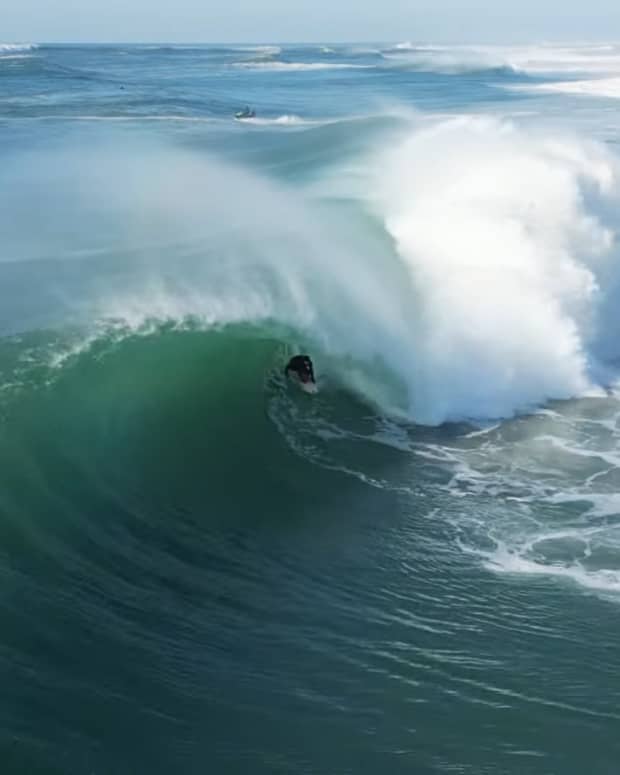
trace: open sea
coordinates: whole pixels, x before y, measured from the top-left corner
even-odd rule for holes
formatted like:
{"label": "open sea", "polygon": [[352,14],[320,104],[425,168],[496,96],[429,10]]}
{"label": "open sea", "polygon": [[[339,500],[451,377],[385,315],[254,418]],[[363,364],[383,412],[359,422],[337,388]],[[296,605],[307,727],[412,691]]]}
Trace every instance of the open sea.
{"label": "open sea", "polygon": [[[19,775],[618,775],[620,754],[620,44],[503,46],[359,45],[41,45],[0,43],[0,773]],[[309,397],[284,379],[283,366],[298,351],[313,357],[320,393]],[[234,119],[247,104],[256,116]]]}

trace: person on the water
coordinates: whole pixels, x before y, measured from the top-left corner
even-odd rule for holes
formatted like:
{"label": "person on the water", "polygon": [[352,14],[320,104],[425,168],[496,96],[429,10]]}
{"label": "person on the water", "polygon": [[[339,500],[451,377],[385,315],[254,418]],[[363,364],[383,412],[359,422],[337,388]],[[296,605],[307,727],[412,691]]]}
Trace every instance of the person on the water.
{"label": "person on the water", "polygon": [[285,374],[288,378],[291,372],[295,374],[303,384],[316,384],[312,361],[308,355],[296,355],[290,359],[285,369]]}

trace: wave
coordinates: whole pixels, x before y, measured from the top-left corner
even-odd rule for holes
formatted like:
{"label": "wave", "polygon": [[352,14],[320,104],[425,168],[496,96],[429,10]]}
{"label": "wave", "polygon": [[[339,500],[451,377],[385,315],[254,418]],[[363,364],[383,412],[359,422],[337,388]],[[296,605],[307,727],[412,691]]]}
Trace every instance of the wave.
{"label": "wave", "polygon": [[[82,114],[50,114],[48,115],[41,115],[15,118],[15,120],[46,121],[121,122],[141,122],[176,122],[199,123],[213,123],[219,120],[213,117],[201,116],[190,116],[177,114],[145,115],[140,114],[110,115]],[[3,120],[11,120],[11,117],[3,117]]]}
{"label": "wave", "polygon": [[397,43],[385,50],[388,52],[395,51],[395,52],[406,51],[414,51],[417,47],[410,41],[404,41],[406,42]]}
{"label": "wave", "polygon": [[234,56],[240,52],[252,53],[254,55],[244,60],[241,63],[233,62],[233,65],[259,65],[263,63],[268,63],[274,61],[282,53],[282,49],[277,46],[258,46],[256,47],[241,47],[230,49],[228,53]]}
{"label": "wave", "polygon": [[[618,546],[618,496],[614,483],[620,459],[608,441],[618,439],[617,401],[565,406],[476,430],[463,425],[431,430],[379,416],[330,374],[328,356],[314,351],[320,390],[312,399],[287,384],[282,371],[288,357],[304,343],[305,332],[271,321],[209,325],[200,320],[144,321],[133,330],[122,321],[102,325],[88,335],[44,330],[0,340],[0,423],[3,431],[0,446],[8,482],[22,483],[29,470],[54,470],[56,480],[88,483],[89,495],[97,499],[113,492],[117,505],[129,509],[138,502],[157,504],[156,514],[199,506],[199,512],[226,522],[259,518],[244,507],[253,497],[230,497],[230,480],[241,481],[266,509],[317,474],[312,469],[360,481],[373,489],[413,496],[421,486],[428,497],[444,496],[443,515],[460,550],[476,556],[491,572],[559,578],[596,592],[616,595],[620,590]],[[28,486],[48,498],[45,482],[39,475]],[[560,479],[558,471],[582,472]],[[409,459],[404,472],[394,462]],[[492,519],[485,516],[492,503]]]}
{"label": "wave", "polygon": [[468,46],[415,46],[411,44],[401,45],[382,51],[381,56],[384,61],[396,67],[414,69],[423,72],[433,72],[458,75],[467,73],[488,72],[507,72],[512,73],[516,71],[514,65],[502,50],[488,48]]}
{"label": "wave", "polygon": [[620,72],[620,46],[603,47],[595,45],[583,44],[571,46],[548,45],[544,46],[498,47],[486,49],[501,52],[515,69],[533,75],[546,75],[551,73],[565,75],[578,74],[595,76]]}
{"label": "wave", "polygon": [[277,56],[282,53],[282,49],[280,46],[272,45],[259,45],[255,46],[251,46],[233,47],[227,50],[234,51],[238,51],[253,52],[259,55],[271,57]]}
{"label": "wave", "polygon": [[620,98],[620,76],[611,78],[593,78],[589,80],[569,81],[559,81],[539,84],[517,85],[506,88],[516,91],[525,91],[533,93],[550,93],[576,95],[591,97],[601,97],[617,99]]}
{"label": "wave", "polygon": [[312,62],[308,63],[298,62],[270,61],[266,62],[254,61],[236,62],[233,66],[241,68],[264,71],[280,71],[284,72],[303,71],[335,70],[354,69],[370,69],[374,67],[373,65],[368,65],[349,63],[323,62]]}
{"label": "wave", "polygon": [[551,74],[600,76],[620,73],[620,48],[616,46],[576,45],[572,46],[544,45],[535,46],[463,45],[444,46],[404,43],[381,51],[382,58],[392,63],[419,68],[428,71],[459,73],[493,70],[517,73],[533,76],[538,76]]}
{"label": "wave", "polygon": [[38,49],[38,45],[30,43],[23,44],[15,43],[0,43],[0,59],[22,59],[32,57],[32,52]]}
{"label": "wave", "polygon": [[[110,498],[133,515],[193,512],[230,523],[260,518],[246,507],[254,499],[265,512],[313,476],[338,476],[338,485],[354,479],[380,492],[444,497],[442,512],[460,547],[494,572],[555,577],[597,592],[617,594],[620,584],[616,549],[618,398],[551,404],[543,415],[534,409],[550,400],[597,391],[597,360],[618,357],[617,260],[616,230],[620,181],[617,158],[602,145],[486,117],[421,122],[404,116],[350,156],[350,140],[370,131],[365,121],[281,134],[278,160],[312,157],[327,147],[333,160],[315,173],[311,189],[285,184],[199,154],[160,146],[72,148],[66,154],[15,156],[4,166],[0,210],[3,256],[16,256],[12,265],[0,264],[0,279],[5,295],[0,324],[32,311],[15,336],[0,338],[0,447],[10,503],[32,489],[49,498],[49,482],[79,482],[99,502]],[[281,371],[288,355],[303,350],[313,354],[321,393],[312,399],[286,386]],[[535,413],[482,430],[439,423],[520,413]],[[80,260],[66,253],[67,234],[91,255]],[[248,500],[230,496],[230,481],[243,481]]]}
{"label": "wave", "polygon": [[[273,400],[295,402],[304,396],[287,392],[281,376],[282,345],[243,326],[209,332],[158,325],[148,332],[102,331],[83,348],[76,348],[55,364],[49,355],[63,346],[56,335],[46,332],[0,343],[0,370],[9,358],[17,362],[13,381],[0,393],[1,457],[6,463],[5,472],[18,488],[32,465],[61,483],[73,507],[81,500],[69,483],[79,481],[88,494],[87,512],[113,492],[116,507],[134,514],[139,502],[152,515],[196,508],[200,514],[206,509],[210,520],[255,522],[261,515],[244,510],[241,498],[231,497],[230,484],[237,478],[251,502],[252,495],[267,508],[283,499],[309,466],[291,454],[278,429],[264,409]],[[29,479],[29,493],[51,507],[54,499],[41,478]],[[277,483],[278,471],[287,470],[287,482]]]}
{"label": "wave", "polygon": [[306,119],[294,114],[285,114],[274,118],[254,117],[256,118],[243,119],[243,123],[252,125],[261,126],[314,126],[328,124],[329,120],[311,119]]}
{"label": "wave", "polygon": [[0,54],[7,52],[15,52],[30,51],[34,50],[38,48],[38,44],[28,43],[0,43]]}
{"label": "wave", "polygon": [[[240,323],[264,325],[268,320],[295,332],[303,346],[318,354],[326,373],[382,411],[432,425],[465,418],[503,417],[528,410],[549,400],[583,394],[599,381],[599,359],[619,356],[613,333],[617,328],[615,242],[619,174],[617,160],[605,147],[573,137],[527,131],[503,120],[464,118],[433,123],[402,122],[360,148],[355,162],[338,163],[339,146],[335,144],[325,171],[307,192],[195,154],[159,149],[78,155],[74,150],[63,163],[65,186],[61,202],[57,188],[58,154],[52,163],[15,161],[5,192],[23,189],[27,169],[32,168],[32,196],[3,195],[0,220],[6,252],[17,255],[52,255],[63,250],[64,214],[79,212],[84,203],[84,180],[91,180],[83,251],[98,249],[89,234],[106,234],[104,249],[122,266],[106,280],[91,262],[93,278],[76,296],[94,319],[117,319],[134,328],[153,318],[181,322],[191,317],[205,327]],[[285,152],[293,159],[322,150],[328,126],[287,135]],[[15,235],[19,202],[29,202],[30,233]],[[343,142],[351,135],[347,127],[336,126]],[[57,218],[47,221],[47,195]],[[334,196],[346,207],[333,206]]]}
{"label": "wave", "polygon": [[371,47],[365,46],[355,45],[353,46],[349,46],[343,49],[343,53],[355,56],[379,56],[381,53],[381,49],[376,47]]}

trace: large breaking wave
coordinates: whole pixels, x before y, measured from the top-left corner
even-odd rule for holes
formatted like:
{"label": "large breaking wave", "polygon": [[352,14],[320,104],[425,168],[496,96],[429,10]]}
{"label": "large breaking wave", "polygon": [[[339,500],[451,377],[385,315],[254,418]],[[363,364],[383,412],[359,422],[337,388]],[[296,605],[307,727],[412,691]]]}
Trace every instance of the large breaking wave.
{"label": "large breaking wave", "polygon": [[[602,146],[569,136],[529,131],[499,120],[464,118],[424,125],[408,122],[379,143],[375,136],[344,165],[337,160],[338,127],[324,127],[290,135],[286,152],[298,162],[325,144],[325,132],[332,132],[336,150],[311,180],[299,185],[212,160],[201,153],[152,147],[137,154],[108,147],[67,154],[61,165],[37,155],[16,161],[1,201],[5,257],[25,268],[35,260],[47,268],[63,256],[62,272],[42,270],[70,318],[89,323],[111,318],[136,331],[152,320],[194,323],[202,328],[245,323],[288,331],[283,344],[311,349],[320,369],[382,409],[429,425],[457,419],[509,416],[552,399],[583,394],[611,378],[600,364],[615,356],[615,311],[611,298],[616,276],[614,205],[618,195],[617,160]],[[64,251],[68,229],[72,236],[73,255]],[[31,227],[27,230],[13,228],[27,217]]]}

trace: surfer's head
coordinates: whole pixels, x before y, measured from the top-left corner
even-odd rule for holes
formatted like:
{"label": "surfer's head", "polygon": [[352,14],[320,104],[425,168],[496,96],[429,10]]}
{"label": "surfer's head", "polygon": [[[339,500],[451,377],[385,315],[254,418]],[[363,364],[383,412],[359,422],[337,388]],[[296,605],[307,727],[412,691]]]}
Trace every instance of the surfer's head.
{"label": "surfer's head", "polygon": [[285,370],[287,374],[290,372],[294,372],[302,383],[306,384],[315,382],[313,367],[310,357],[306,355],[295,355],[288,363]]}

